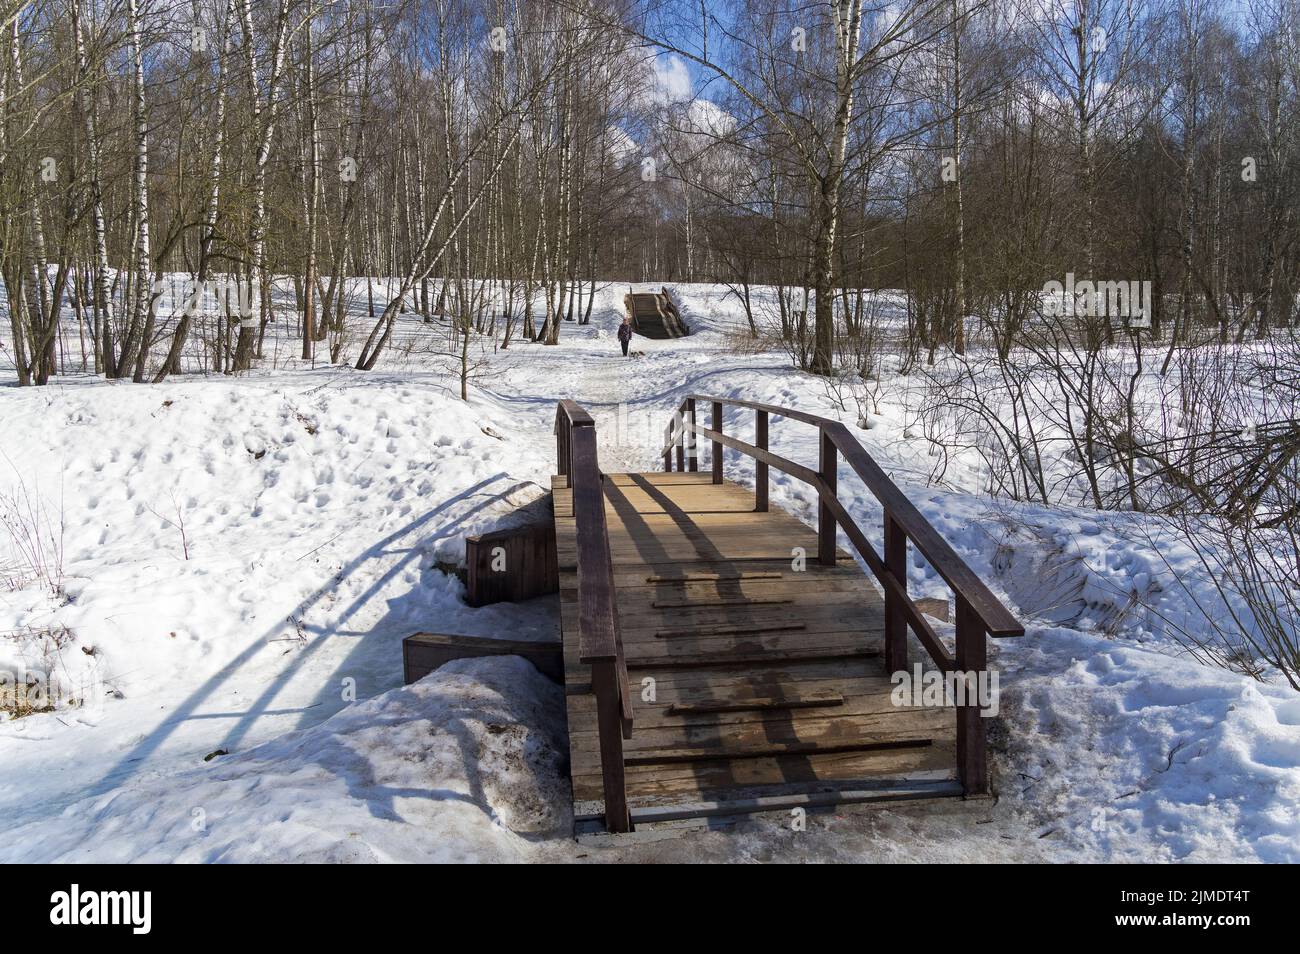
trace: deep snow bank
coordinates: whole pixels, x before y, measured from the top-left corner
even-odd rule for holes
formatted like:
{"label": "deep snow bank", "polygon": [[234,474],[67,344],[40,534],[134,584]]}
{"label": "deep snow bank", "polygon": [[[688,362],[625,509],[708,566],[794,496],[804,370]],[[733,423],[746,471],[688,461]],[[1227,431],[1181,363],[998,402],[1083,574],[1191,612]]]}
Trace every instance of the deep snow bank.
{"label": "deep snow bank", "polygon": [[1009,808],[1023,815],[1028,829],[1099,861],[1300,862],[1300,701],[1286,685],[1260,683],[1232,673],[1072,628],[1031,626],[1023,641],[1003,641],[996,663],[1003,671],[1002,723],[994,739],[997,785]]}
{"label": "deep snow bank", "polygon": [[420,682],[351,706],[320,724],[235,755],[215,758],[202,767],[161,779],[142,779],[68,807],[62,814],[9,831],[0,850],[6,861],[208,862],[518,861],[530,856],[534,837],[554,835],[571,827],[561,690],[519,657],[452,662]]}

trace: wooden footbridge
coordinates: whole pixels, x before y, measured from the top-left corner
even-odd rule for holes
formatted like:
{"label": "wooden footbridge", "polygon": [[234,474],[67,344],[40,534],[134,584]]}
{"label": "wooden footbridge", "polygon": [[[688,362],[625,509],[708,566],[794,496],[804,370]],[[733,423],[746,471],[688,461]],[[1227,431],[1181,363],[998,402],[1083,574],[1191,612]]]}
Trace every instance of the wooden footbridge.
{"label": "wooden footbridge", "polygon": [[666,288],[657,293],[630,293],[625,296],[625,305],[634,332],[647,338],[662,339],[683,337],[691,333]]}
{"label": "wooden footbridge", "polygon": [[[986,795],[985,723],[973,693],[954,707],[895,704],[889,673],[908,669],[907,631],[914,633],[934,668],[945,673],[980,673],[986,668],[986,638],[1022,635],[1021,626],[840,423],[783,407],[697,395],[687,399],[666,427],[662,473],[605,474],[599,470],[596,423],[577,403],[561,401],[557,414],[558,475],[553,480],[567,706],[576,830],[625,832],[640,824],[877,800]],[[955,654],[951,654],[906,591],[908,543],[918,549],[956,594]],[[876,496],[884,509],[883,550],[878,554],[836,495],[841,461]],[[814,469],[768,451],[769,419],[775,415],[811,425],[820,432],[820,460]],[[819,527],[813,530],[768,502],[770,467],[810,484],[819,495]],[[723,477],[724,447],[756,460],[756,488],[749,491]],[[723,432],[725,406],[754,412],[753,442]],[[860,555],[880,588],[864,575],[850,553],[837,546],[837,530]],[[711,470],[699,472],[696,436],[709,442]],[[711,407],[711,427],[697,422],[697,407]]]}

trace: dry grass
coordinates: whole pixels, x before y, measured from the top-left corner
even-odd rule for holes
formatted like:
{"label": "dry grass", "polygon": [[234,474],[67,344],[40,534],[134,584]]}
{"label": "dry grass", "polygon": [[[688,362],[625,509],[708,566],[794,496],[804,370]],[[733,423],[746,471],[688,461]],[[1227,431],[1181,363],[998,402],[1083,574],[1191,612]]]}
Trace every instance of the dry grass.
{"label": "dry grass", "polygon": [[[25,667],[22,672],[0,671],[0,711],[10,719],[22,718],[30,715],[56,711],[64,693],[55,673],[61,661],[62,651],[76,639],[73,632],[65,626],[29,627],[0,634],[0,640],[17,642],[24,648],[24,655],[38,656],[41,661],[38,668]],[[76,699],[69,699],[68,704],[76,704]]]}

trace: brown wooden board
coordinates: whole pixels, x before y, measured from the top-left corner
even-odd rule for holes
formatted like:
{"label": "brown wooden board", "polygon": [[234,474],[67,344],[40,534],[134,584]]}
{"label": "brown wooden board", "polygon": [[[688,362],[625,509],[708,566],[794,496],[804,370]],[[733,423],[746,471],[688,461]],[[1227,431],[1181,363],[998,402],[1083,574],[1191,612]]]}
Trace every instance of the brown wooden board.
{"label": "brown wooden board", "polygon": [[466,601],[470,606],[479,607],[502,601],[520,601],[558,591],[558,569],[556,561],[555,528],[553,520],[539,525],[501,530],[466,538]]}
{"label": "brown wooden board", "polygon": [[418,680],[447,662],[457,659],[499,655],[518,655],[530,661],[544,674],[557,681],[563,681],[564,675],[560,642],[523,641],[463,635],[417,633],[403,639],[404,682],[408,684]]}
{"label": "brown wooden board", "polygon": [[[756,758],[628,766],[626,777],[632,806],[679,804],[703,798],[738,798],[757,795],[795,793],[917,779],[954,780],[955,753],[951,744],[935,744],[909,748],[848,752],[791,754]],[[588,806],[600,799],[600,776],[577,770],[572,774],[576,814],[591,810]]]}
{"label": "brown wooden board", "polygon": [[787,693],[758,696],[751,695],[744,698],[705,699],[677,702],[668,706],[666,712],[668,716],[714,716],[719,714],[752,711],[780,711],[841,706],[844,702],[843,696],[835,692],[803,692],[797,690]]}

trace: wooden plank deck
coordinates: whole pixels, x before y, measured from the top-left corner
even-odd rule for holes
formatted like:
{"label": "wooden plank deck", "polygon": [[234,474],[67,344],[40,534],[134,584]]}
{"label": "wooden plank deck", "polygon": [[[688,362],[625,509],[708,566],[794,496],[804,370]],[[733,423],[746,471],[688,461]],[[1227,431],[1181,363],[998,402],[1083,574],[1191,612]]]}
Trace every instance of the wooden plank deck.
{"label": "wooden plank deck", "polygon": [[[961,794],[955,759],[955,725],[952,709],[895,706],[882,658],[884,598],[843,549],[834,567],[817,563],[817,533],[781,509],[754,512],[754,493],[728,481],[715,485],[707,473],[605,474],[605,502],[620,630],[635,709],[632,737],[623,744],[628,800],[634,822],[767,810],[785,806]],[[575,820],[598,819],[603,810],[600,753],[590,667],[578,661],[575,525],[565,477],[555,477],[553,484]],[[792,566],[796,546],[808,555],[804,570]],[[647,680],[653,680],[653,700],[642,697]]]}

